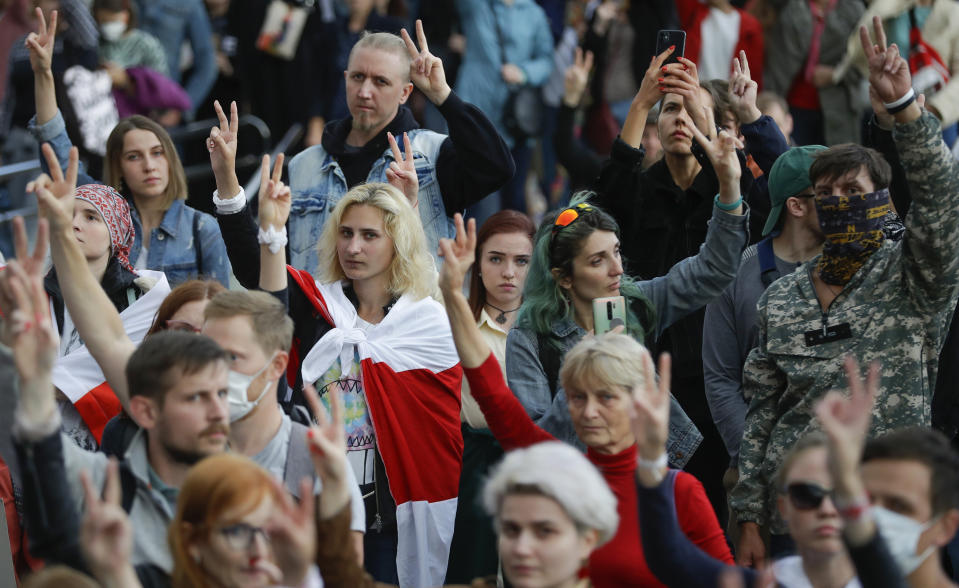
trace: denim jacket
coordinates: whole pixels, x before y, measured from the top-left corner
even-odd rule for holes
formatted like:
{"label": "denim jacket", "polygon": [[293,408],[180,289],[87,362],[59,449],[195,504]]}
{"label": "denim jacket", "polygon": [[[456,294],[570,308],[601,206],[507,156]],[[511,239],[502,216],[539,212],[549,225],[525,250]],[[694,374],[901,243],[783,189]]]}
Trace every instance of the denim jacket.
{"label": "denim jacket", "polygon": [[[655,333],[657,339],[668,326],[716,298],[735,277],[748,239],[748,213],[738,216],[723,212],[714,207],[705,242],[698,254],[675,264],[666,275],[637,283],[652,304],[658,318]],[[572,426],[564,390],[558,381],[556,395],[552,396],[548,378],[539,359],[539,348],[537,334],[529,328],[513,328],[507,337],[506,368],[509,386],[537,424],[558,439],[583,448]],[[702,435],[675,399],[671,397],[670,426],[667,448],[671,466],[680,468],[684,466],[702,441]],[[567,315],[554,322],[550,336],[560,342],[563,356],[587,333]]]}
{"label": "denim jacket", "polygon": [[[210,277],[229,287],[230,265],[218,224],[212,216],[189,207],[181,200],[175,200],[165,213],[159,227],[152,230],[146,268],[164,272],[172,288],[189,279],[197,277]],[[48,142],[53,149],[62,169],[66,169],[72,143],[67,133],[63,117],[59,111],[55,117],[43,125],[37,125],[35,116],[28,127],[39,143]],[[130,254],[130,262],[135,263],[141,251],[143,228],[136,208],[130,200],[130,210],[135,230],[135,238]],[[78,184],[100,183],[81,170],[78,179]],[[41,157],[41,162],[46,172],[46,162]]]}
{"label": "denim jacket", "polygon": [[[290,161],[289,170],[292,199],[289,228],[290,266],[315,273],[319,265],[317,246],[321,232],[334,206],[349,189],[345,176],[335,158],[319,144],[300,153]],[[447,215],[436,174],[436,163],[441,147],[447,136],[424,129],[408,130],[414,153],[414,161],[419,182],[418,210],[426,236],[428,251],[435,256],[440,238],[451,238],[456,234],[452,221]],[[366,182],[386,182],[386,170],[394,159],[390,149],[386,149],[383,154],[373,165],[367,177]]]}

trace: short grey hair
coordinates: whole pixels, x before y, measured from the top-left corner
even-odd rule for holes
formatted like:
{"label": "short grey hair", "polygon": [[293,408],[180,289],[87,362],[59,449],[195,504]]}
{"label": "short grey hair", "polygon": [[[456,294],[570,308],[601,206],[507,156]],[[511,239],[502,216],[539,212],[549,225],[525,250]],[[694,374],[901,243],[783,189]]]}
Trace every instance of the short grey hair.
{"label": "short grey hair", "polygon": [[498,528],[500,524],[499,514],[505,497],[514,494],[530,495],[537,494],[553,499],[561,506],[580,531],[595,530],[599,533],[598,547],[613,538],[618,526],[617,500],[596,467],[577,449],[564,443],[554,441],[539,443],[527,448],[510,451],[495,469],[483,490],[483,503]]}
{"label": "short grey hair", "polygon": [[350,52],[349,59],[351,59],[354,52],[359,49],[366,48],[382,51],[396,55],[400,60],[401,64],[406,66],[405,80],[409,81],[409,68],[412,62],[409,52],[404,40],[399,36],[395,34],[383,32],[367,32],[363,33],[359,40],[355,43]]}

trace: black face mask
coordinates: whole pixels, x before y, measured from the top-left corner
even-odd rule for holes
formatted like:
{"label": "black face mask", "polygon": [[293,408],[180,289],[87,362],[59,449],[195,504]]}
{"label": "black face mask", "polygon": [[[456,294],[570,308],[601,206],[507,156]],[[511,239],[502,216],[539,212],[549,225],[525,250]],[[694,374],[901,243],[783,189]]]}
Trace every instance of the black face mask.
{"label": "black face mask", "polygon": [[890,206],[888,188],[871,193],[849,196],[834,196],[816,197],[815,202],[821,229],[825,237],[823,252],[817,267],[820,278],[827,284],[842,286],[847,283],[881,245],[885,237],[883,229]]}

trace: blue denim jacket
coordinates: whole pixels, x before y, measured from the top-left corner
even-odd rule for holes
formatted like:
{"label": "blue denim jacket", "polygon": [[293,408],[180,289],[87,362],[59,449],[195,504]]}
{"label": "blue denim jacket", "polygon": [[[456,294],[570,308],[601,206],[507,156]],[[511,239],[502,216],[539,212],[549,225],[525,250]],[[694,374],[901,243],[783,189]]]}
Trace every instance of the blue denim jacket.
{"label": "blue denim jacket", "polygon": [[[197,277],[212,278],[229,288],[230,264],[218,224],[212,216],[189,207],[181,200],[175,200],[165,213],[160,226],[152,230],[146,268],[153,270],[164,271],[172,288],[189,279]],[[66,169],[69,151],[72,146],[60,111],[55,117],[43,125],[36,125],[36,116],[29,122],[29,128],[39,143],[48,142],[53,149],[62,169]],[[135,230],[135,238],[130,254],[130,263],[135,263],[141,250],[143,229],[137,210],[131,201],[130,210]],[[81,170],[77,184],[100,183]],[[46,162],[41,157],[41,162],[46,172]]]}
{"label": "blue denim jacket", "polygon": [[[638,283],[641,290],[651,302],[657,314],[656,339],[670,325],[719,296],[737,274],[742,253],[748,242],[748,211],[741,216],[729,214],[714,207],[705,242],[697,255],[677,263],[666,275]],[[557,379],[557,393],[552,397],[549,381],[539,359],[539,347],[536,333],[527,328],[514,328],[507,334],[506,369],[509,386],[537,424],[556,438],[583,448],[573,428],[564,390]],[[670,426],[667,448],[671,466],[682,468],[702,441],[702,435],[675,399],[671,397]],[[553,324],[551,336],[560,342],[563,354],[569,351],[587,333],[569,317],[562,317]]]}
{"label": "blue denim jacket", "polygon": [[[298,154],[290,161],[289,168],[292,203],[288,227],[289,231],[290,266],[314,273],[318,267],[318,249],[319,237],[334,206],[349,189],[345,176],[335,158],[319,144]],[[451,238],[456,234],[452,221],[447,215],[437,179],[435,166],[441,146],[448,137],[422,128],[408,131],[414,154],[414,161],[419,182],[418,210],[426,236],[428,249],[435,258],[440,238]],[[386,169],[394,159],[390,149],[386,149],[383,154],[373,165],[367,177],[366,182],[386,182]]]}

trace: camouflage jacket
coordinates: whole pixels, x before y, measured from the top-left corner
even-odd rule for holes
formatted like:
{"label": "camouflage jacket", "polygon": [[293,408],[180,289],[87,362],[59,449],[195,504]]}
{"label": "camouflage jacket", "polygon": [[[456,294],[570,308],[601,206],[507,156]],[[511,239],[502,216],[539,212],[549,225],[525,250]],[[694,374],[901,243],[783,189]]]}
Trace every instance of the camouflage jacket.
{"label": "camouflage jacket", "polygon": [[[770,522],[773,533],[787,532],[775,508],[775,474],[786,452],[806,433],[817,428],[813,409],[828,390],[848,388],[842,364],[847,353],[856,357],[863,366],[877,359],[882,365],[881,386],[873,416],[871,435],[877,435],[907,425],[930,425],[932,398],[939,354],[959,292],[959,166],[943,143],[937,119],[925,112],[919,120],[895,127],[894,138],[914,200],[906,221],[906,234],[901,242],[886,241],[852,278],[824,312],[814,290],[811,274],[818,258],[770,285],[758,302],[759,346],[751,351],[744,368],[744,392],[749,402],[740,457],[740,477],[730,499],[739,521],[751,521],[764,525]],[[807,344],[807,334],[848,323],[850,336],[812,345]]]}

